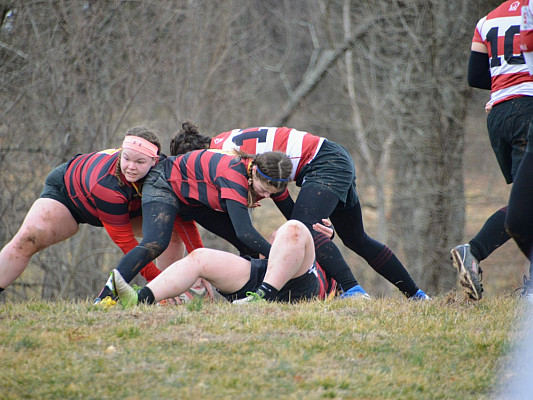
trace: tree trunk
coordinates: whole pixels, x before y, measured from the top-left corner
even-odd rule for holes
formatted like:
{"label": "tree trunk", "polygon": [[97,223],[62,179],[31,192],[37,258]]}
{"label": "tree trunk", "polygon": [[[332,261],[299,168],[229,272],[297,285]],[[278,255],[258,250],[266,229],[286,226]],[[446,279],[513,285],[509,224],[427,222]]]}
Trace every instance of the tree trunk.
{"label": "tree trunk", "polygon": [[404,99],[397,111],[400,130],[399,153],[396,159],[397,168],[393,218],[403,239],[406,264],[419,285],[432,293],[446,291],[456,286],[456,275],[450,261],[449,250],[462,239],[464,222],[464,201],[462,157],[464,140],[464,120],[468,89],[464,78],[473,27],[465,16],[472,15],[472,10],[462,2],[429,1],[418,7],[416,14],[405,15],[401,22],[407,29],[407,36],[411,42],[405,55],[416,63],[411,62],[400,77],[408,83],[400,95]]}

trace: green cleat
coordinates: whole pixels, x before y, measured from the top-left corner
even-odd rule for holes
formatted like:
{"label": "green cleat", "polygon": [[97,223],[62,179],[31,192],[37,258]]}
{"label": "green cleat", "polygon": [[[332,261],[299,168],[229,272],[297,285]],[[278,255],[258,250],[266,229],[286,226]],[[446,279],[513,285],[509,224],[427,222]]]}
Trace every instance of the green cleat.
{"label": "green cleat", "polygon": [[118,298],[119,303],[121,304],[124,309],[127,309],[137,305],[139,301],[138,300],[138,295],[137,291],[130,286],[124,279],[118,270],[114,269],[111,274],[113,285],[113,292]]}
{"label": "green cleat", "polygon": [[234,304],[241,305],[251,303],[267,302],[264,298],[264,294],[261,290],[257,292],[247,292],[245,297],[241,299],[235,300],[231,303]]}

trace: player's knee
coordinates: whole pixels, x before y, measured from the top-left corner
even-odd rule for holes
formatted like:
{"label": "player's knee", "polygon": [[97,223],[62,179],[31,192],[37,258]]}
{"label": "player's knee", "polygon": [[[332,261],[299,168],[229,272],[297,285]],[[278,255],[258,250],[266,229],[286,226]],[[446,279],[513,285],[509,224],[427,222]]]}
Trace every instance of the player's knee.
{"label": "player's knee", "polygon": [[195,263],[200,264],[211,264],[215,263],[218,259],[218,254],[219,256],[220,251],[213,249],[202,247],[204,248],[198,248],[193,251],[186,257],[192,259]]}
{"label": "player's knee", "polygon": [[302,222],[297,220],[289,220],[283,225],[286,225],[288,229],[295,233],[304,232],[308,230],[309,230],[306,225]]}
{"label": "player's knee", "polygon": [[516,221],[512,219],[506,219],[504,226],[505,229],[508,235],[513,238],[519,236],[522,230],[521,228],[521,224]]}
{"label": "player's knee", "polygon": [[309,230],[302,222],[295,220],[289,220],[279,228],[276,237],[282,237],[286,240],[295,241],[304,241],[307,237],[311,235]]}
{"label": "player's knee", "polygon": [[527,224],[524,224],[524,218],[520,218],[520,216],[513,213],[508,212],[504,223],[504,227],[506,231],[511,237],[515,237],[519,236],[523,233],[528,231]]}
{"label": "player's knee", "polygon": [[368,248],[368,241],[361,238],[351,238],[345,239],[341,238],[341,243],[342,241],[343,245],[355,252],[359,254],[360,251],[363,251],[363,249]]}
{"label": "player's knee", "polygon": [[199,261],[209,256],[211,249],[205,248],[196,248],[198,249],[194,249],[187,257],[189,257],[195,260]]}
{"label": "player's knee", "polygon": [[46,239],[49,234],[48,230],[41,229],[37,226],[33,226],[31,227],[22,227],[13,239],[11,243],[14,249],[19,252],[29,255],[29,254],[33,254],[47,247]]}
{"label": "player's knee", "polygon": [[194,267],[199,269],[200,276],[205,276],[207,272],[207,268],[211,265],[216,258],[213,255],[212,249],[204,248],[199,248],[194,250],[186,257],[188,259],[190,267]]}
{"label": "player's knee", "polygon": [[162,243],[155,241],[146,242],[143,240],[140,245],[140,246],[146,248],[149,253],[149,257],[151,260],[155,259],[161,255],[168,246],[168,243]]}

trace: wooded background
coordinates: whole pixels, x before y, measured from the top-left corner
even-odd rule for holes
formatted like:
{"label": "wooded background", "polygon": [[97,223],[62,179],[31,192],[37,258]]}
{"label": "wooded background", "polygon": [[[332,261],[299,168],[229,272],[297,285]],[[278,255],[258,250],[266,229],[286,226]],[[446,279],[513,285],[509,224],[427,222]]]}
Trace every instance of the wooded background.
{"label": "wooded background", "polygon": [[[0,1],[0,245],[4,245],[15,234],[32,202],[38,197],[48,171],[74,155],[119,146],[128,127],[144,124],[158,129],[166,154],[171,137],[186,119],[195,122],[203,133],[211,135],[236,128],[255,126],[289,126],[337,141],[349,149],[357,167],[357,185],[369,234],[392,247],[420,286],[435,295],[456,287],[456,276],[449,259],[450,248],[469,239],[465,234],[465,197],[464,178],[484,165],[483,159],[495,159],[489,146],[465,156],[481,160],[476,165],[463,163],[467,126],[488,143],[483,108],[490,93],[469,89],[466,80],[467,65],[475,23],[501,1],[461,0],[230,0],[44,1]],[[1,296],[15,299],[34,297],[94,297],[121,254],[102,229],[84,226],[75,237],[35,255],[25,273]],[[357,277],[368,291],[388,295],[393,287],[338,242]],[[266,204],[254,212],[254,223],[264,235],[284,220],[278,212]],[[233,251],[227,243],[202,230],[205,246]],[[505,187],[502,176],[498,176],[496,185]]]}

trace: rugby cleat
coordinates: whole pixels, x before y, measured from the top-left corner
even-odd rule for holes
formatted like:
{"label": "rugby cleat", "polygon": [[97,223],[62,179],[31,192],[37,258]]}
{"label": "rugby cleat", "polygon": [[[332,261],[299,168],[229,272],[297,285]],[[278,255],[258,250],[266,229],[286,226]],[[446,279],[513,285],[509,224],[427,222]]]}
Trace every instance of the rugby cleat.
{"label": "rugby cleat", "polygon": [[251,303],[255,303],[266,302],[265,298],[264,300],[264,294],[261,290],[257,292],[247,292],[245,297],[241,299],[235,300],[231,304],[242,305]]}
{"label": "rugby cleat", "polygon": [[367,299],[371,299],[370,295],[359,285],[357,285],[344,292],[340,297],[341,299],[348,298],[356,298]]}
{"label": "rugby cleat", "polygon": [[460,282],[464,289],[465,294],[473,300],[480,300],[482,297],[483,288],[481,283],[482,277],[482,271],[477,260],[471,253],[469,244],[464,244],[454,247],[451,251],[451,255],[454,267],[456,268],[459,274]]}
{"label": "rugby cleat", "polygon": [[114,294],[118,297],[118,301],[124,309],[130,308],[138,304],[138,295],[137,291],[130,286],[124,279],[120,273],[117,269],[113,269],[111,275],[113,286],[113,290]]}
{"label": "rugby cleat", "polygon": [[428,300],[432,300],[430,296],[428,296],[425,292],[420,289],[418,289],[418,290],[414,295],[410,297],[410,299],[418,301]]}

